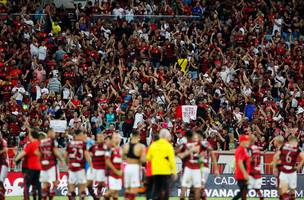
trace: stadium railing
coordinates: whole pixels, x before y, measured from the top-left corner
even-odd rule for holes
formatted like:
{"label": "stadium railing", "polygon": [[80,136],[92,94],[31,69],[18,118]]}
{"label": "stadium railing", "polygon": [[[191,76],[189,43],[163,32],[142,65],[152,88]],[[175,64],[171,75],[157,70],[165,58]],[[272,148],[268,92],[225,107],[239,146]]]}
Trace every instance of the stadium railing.
{"label": "stadium railing", "polygon": [[[90,16],[86,16],[86,17],[90,17],[90,21],[91,23],[96,21],[100,19],[107,21],[114,21],[118,19],[118,18],[123,19],[130,22],[131,21],[145,21],[158,22],[161,20],[172,20],[195,21],[203,19],[203,15],[121,15],[118,17],[117,15],[107,14],[91,14]],[[48,17],[47,16],[47,14],[39,13],[32,13],[28,14],[18,13],[0,13],[0,18],[5,18],[9,16],[13,18],[17,16],[22,16],[29,15],[34,21]],[[72,21],[70,22],[75,23],[79,18],[80,17],[76,16],[74,12],[68,12],[68,18]],[[57,20],[59,24],[59,25],[63,22]],[[54,16],[54,20],[56,20],[55,18]]]}

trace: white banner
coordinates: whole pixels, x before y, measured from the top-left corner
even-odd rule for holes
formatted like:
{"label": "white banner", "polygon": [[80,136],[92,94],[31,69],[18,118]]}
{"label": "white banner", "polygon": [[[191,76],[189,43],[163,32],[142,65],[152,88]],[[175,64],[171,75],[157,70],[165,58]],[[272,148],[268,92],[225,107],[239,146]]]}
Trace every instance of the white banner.
{"label": "white banner", "polygon": [[50,127],[56,132],[65,132],[67,128],[67,121],[65,120],[51,120],[50,123]]}
{"label": "white banner", "polygon": [[188,123],[190,123],[190,120],[196,120],[197,112],[197,106],[195,105],[183,105],[182,108],[182,118],[183,122]]}

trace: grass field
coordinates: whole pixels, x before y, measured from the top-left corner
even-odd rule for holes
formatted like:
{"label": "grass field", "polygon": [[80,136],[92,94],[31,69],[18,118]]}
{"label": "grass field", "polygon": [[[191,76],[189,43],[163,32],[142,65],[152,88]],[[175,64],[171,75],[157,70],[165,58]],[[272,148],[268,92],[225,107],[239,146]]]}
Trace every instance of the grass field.
{"label": "grass field", "polygon": [[[19,196],[15,197],[6,197],[6,200],[21,200],[22,198],[21,196],[17,197]],[[232,198],[208,198],[208,200],[229,200]],[[55,197],[54,200],[67,200],[67,197]],[[248,198],[248,200],[258,200],[258,198]],[[145,198],[141,197],[139,198],[136,199],[138,200],[145,200]],[[179,198],[170,198],[170,200],[179,200]],[[297,198],[297,200],[304,200],[304,198]],[[276,200],[276,198],[271,198],[271,200]],[[87,197],[87,200],[91,200],[90,196],[88,199]],[[123,198],[118,199],[121,200],[123,200]]]}

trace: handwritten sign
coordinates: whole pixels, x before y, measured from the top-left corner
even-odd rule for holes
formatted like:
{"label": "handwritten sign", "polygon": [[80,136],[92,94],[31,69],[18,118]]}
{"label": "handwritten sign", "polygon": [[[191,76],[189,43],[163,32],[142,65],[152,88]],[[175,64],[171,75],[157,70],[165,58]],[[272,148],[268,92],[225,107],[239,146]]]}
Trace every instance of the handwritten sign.
{"label": "handwritten sign", "polygon": [[50,127],[56,132],[65,132],[67,128],[67,121],[65,120],[51,120],[50,123]]}
{"label": "handwritten sign", "polygon": [[195,105],[183,105],[182,108],[182,118],[183,122],[188,123],[190,123],[190,120],[196,120],[197,112],[197,106]]}

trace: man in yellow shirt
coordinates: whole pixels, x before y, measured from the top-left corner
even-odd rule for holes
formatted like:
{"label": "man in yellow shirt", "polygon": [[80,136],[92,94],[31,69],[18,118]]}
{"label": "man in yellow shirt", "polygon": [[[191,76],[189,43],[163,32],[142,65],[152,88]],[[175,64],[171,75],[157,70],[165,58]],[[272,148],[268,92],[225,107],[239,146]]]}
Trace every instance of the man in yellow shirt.
{"label": "man in yellow shirt", "polygon": [[153,185],[154,190],[152,192],[154,200],[169,200],[169,187],[172,174],[175,181],[177,179],[176,172],[175,156],[174,149],[171,143],[171,136],[170,132],[166,129],[161,129],[159,135],[160,139],[151,144],[147,153],[146,159],[151,162],[152,167]]}

